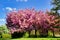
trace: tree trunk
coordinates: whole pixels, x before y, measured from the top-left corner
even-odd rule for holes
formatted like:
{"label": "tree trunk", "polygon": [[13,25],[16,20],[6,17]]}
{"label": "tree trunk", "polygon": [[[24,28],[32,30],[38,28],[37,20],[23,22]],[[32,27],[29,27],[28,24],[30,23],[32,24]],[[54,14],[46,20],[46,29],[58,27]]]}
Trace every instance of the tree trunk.
{"label": "tree trunk", "polygon": [[30,35],[31,31],[28,31],[29,36],[30,38]]}
{"label": "tree trunk", "polygon": [[35,38],[37,35],[37,30],[35,28]]}
{"label": "tree trunk", "polygon": [[48,30],[46,29],[42,29],[41,33],[41,37],[47,37],[48,35]]}
{"label": "tree trunk", "polygon": [[53,33],[53,37],[55,37],[54,31],[52,31]]}

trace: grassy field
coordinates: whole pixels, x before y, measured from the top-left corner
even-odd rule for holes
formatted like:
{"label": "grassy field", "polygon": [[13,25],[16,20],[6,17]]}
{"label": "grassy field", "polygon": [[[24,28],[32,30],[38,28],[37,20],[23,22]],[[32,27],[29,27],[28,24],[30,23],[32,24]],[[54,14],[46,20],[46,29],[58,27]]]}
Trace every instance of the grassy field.
{"label": "grassy field", "polygon": [[14,40],[60,40],[60,38],[21,38],[19,39],[11,39]]}
{"label": "grassy field", "polygon": [[60,40],[60,38],[18,38],[16,39],[0,39],[1,40]]}

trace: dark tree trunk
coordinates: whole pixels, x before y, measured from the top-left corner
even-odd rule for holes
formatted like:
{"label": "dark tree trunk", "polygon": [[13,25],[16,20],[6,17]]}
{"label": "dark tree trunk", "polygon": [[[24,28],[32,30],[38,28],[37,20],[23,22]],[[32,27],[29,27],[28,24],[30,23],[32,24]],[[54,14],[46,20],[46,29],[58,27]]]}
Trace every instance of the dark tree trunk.
{"label": "dark tree trunk", "polygon": [[52,31],[53,33],[53,37],[55,37],[54,31]]}
{"label": "dark tree trunk", "polygon": [[41,32],[41,37],[47,37],[48,35],[48,30],[46,29],[42,29]]}
{"label": "dark tree trunk", "polygon": [[30,35],[31,31],[28,31],[29,36],[30,38]]}
{"label": "dark tree trunk", "polygon": [[37,30],[35,28],[35,38],[37,35]]}

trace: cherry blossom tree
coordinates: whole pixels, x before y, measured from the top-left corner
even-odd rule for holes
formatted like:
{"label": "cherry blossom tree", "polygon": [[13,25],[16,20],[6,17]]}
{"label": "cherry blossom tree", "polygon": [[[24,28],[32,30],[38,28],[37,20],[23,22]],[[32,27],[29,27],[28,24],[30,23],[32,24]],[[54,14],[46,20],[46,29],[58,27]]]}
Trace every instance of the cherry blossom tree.
{"label": "cherry blossom tree", "polygon": [[48,31],[49,29],[54,30],[54,27],[59,25],[60,23],[60,22],[58,23],[56,23],[60,20],[59,19],[55,19],[57,18],[53,15],[49,15],[49,14],[42,11],[37,11],[34,9],[26,9],[24,10],[19,10],[16,12],[12,12],[8,13],[6,18],[7,24],[6,24],[8,29],[9,29],[12,35],[14,32],[19,32],[17,33],[21,32],[21,33],[29,31],[27,32],[29,32],[29,36],[30,36],[30,32],[33,30],[35,30],[35,35],[37,35],[36,31],[37,33],[37,30],[41,29],[42,32],[40,33],[44,33],[40,35],[43,35],[45,32],[47,36],[48,35]]}

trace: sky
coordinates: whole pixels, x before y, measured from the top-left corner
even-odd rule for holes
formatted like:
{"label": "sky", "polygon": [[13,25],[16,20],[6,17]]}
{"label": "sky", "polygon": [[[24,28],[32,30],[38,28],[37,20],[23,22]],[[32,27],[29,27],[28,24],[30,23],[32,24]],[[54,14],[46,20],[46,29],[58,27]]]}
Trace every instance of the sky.
{"label": "sky", "polygon": [[46,9],[50,10],[51,8],[51,0],[0,0],[0,25],[2,25],[6,24],[6,17],[7,13],[13,10],[16,10],[28,8],[30,9],[35,8],[36,10],[40,10],[45,11]]}

